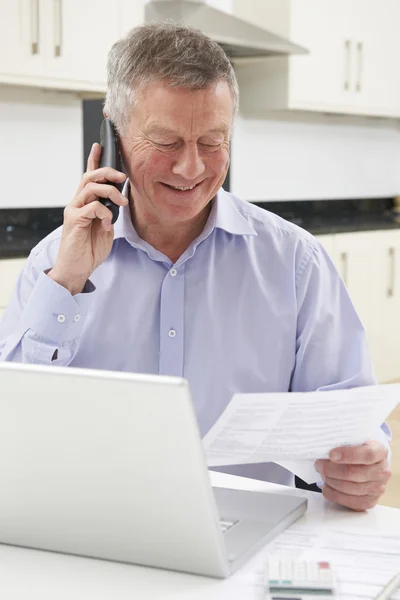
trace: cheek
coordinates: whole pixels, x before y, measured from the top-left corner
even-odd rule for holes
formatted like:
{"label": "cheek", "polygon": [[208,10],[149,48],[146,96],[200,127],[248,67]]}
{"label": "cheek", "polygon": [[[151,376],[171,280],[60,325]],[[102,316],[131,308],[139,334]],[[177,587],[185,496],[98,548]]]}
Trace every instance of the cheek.
{"label": "cheek", "polygon": [[147,157],[144,165],[149,178],[156,180],[161,176],[166,174],[170,172],[172,167],[172,161],[170,156],[157,152],[150,152]]}
{"label": "cheek", "polygon": [[148,179],[157,180],[164,174],[171,170],[171,159],[167,156],[157,152],[148,151],[135,154],[132,154],[132,158],[130,162],[130,166],[132,173],[140,176],[145,179],[150,180]]}
{"label": "cheek", "polygon": [[207,159],[207,165],[211,172],[216,173],[214,174],[219,175],[227,169],[229,162],[229,152],[225,151],[215,153]]}

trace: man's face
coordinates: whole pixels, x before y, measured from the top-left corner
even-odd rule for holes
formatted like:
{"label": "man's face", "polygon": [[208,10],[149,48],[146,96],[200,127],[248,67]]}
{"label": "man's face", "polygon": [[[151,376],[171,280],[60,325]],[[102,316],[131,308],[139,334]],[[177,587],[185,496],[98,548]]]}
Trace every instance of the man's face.
{"label": "man's face", "polygon": [[[206,89],[194,91],[181,88],[173,88],[161,82],[155,82],[146,87],[140,94],[125,133],[121,138],[122,149],[125,167],[131,183],[131,191],[135,206],[146,219],[149,224],[159,222],[174,224],[190,221],[200,214],[222,185],[229,166],[229,144],[232,121],[233,103],[228,83],[221,81]],[[174,188],[187,188],[182,190]]]}

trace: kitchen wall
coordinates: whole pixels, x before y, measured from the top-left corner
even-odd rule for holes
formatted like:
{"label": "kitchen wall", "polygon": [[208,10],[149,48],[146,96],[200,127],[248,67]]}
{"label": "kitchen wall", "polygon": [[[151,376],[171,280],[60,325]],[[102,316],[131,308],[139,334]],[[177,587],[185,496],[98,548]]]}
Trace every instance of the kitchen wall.
{"label": "kitchen wall", "polygon": [[[235,127],[232,148],[231,190],[249,201],[393,196],[400,194],[400,128],[397,122],[335,117],[280,116],[275,119],[239,117]],[[72,198],[82,173],[83,139],[81,99],[72,94],[0,86],[0,160],[3,188],[0,197],[0,208],[17,207],[64,206]]]}
{"label": "kitchen wall", "polygon": [[79,182],[82,172],[82,149],[83,145],[82,126],[82,104],[80,99],[72,94],[15,87],[0,86],[0,167],[1,179],[0,208],[25,207],[65,206],[71,199]]}
{"label": "kitchen wall", "polygon": [[239,118],[235,128],[232,151],[231,191],[248,200],[258,201],[265,200],[317,199],[375,197],[391,197],[400,194],[400,125],[393,121],[321,116],[287,116],[274,119]]}

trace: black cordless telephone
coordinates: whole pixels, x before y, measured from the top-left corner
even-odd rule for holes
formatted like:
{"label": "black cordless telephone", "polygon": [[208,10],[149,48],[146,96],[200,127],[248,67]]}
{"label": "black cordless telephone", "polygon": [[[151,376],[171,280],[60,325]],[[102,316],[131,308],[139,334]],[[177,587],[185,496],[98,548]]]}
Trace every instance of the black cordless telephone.
{"label": "black cordless telephone", "polygon": [[[119,171],[122,171],[122,164],[117,136],[113,123],[110,119],[106,118],[102,122],[100,130],[100,143],[102,150],[99,167],[111,167]],[[119,206],[115,204],[108,198],[100,198],[98,200],[112,212],[112,224],[114,224],[118,217],[119,211]],[[118,184],[110,182],[105,182],[114,186],[121,191],[124,184]]]}

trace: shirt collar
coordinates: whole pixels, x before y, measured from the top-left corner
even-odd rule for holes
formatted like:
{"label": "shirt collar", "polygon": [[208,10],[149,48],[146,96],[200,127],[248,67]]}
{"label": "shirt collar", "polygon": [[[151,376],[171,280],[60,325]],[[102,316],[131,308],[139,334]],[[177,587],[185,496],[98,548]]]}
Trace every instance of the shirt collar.
{"label": "shirt collar", "polygon": [[[221,229],[233,235],[256,235],[258,234],[236,205],[232,197],[222,188],[216,194],[209,217],[201,238],[206,237],[215,228]],[[114,227],[114,239],[124,238],[130,243],[135,246],[143,246],[143,241],[136,232],[131,219],[129,204],[120,208],[119,216]],[[127,180],[122,191],[123,196],[129,197],[129,180]]]}
{"label": "shirt collar", "polygon": [[257,235],[256,231],[236,205],[235,200],[222,187],[217,193],[212,210],[210,214],[209,221],[215,227],[223,230],[234,235]]}

